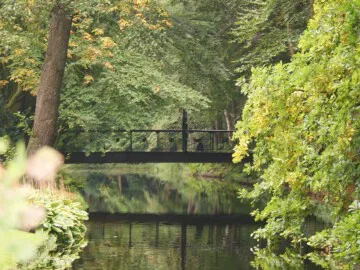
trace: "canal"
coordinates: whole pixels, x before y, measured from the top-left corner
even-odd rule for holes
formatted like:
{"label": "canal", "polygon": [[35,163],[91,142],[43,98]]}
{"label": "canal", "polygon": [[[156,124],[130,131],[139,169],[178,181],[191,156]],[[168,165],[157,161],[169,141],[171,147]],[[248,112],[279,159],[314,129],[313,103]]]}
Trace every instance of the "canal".
{"label": "canal", "polygon": [[[83,196],[88,206],[89,216],[86,247],[82,250],[72,265],[72,269],[100,270],[105,269],[111,270],[120,269],[158,270],[211,269],[225,270],[240,269],[253,269],[254,257],[252,250],[258,243],[250,236],[261,225],[254,222],[250,215],[251,209],[249,204],[238,199],[237,192],[248,181],[244,179],[226,179],[211,177],[204,178],[192,176],[186,165],[166,164],[157,165],[132,165],[92,167],[86,166],[71,167],[70,171],[74,179],[82,179]],[[265,254],[262,263],[270,267],[274,263],[274,269],[281,269],[282,265],[288,265],[285,259],[272,254]],[[300,269],[316,269],[301,260],[296,260],[293,265]],[[317,222],[308,222],[309,230],[316,230]]]}
{"label": "canal", "polygon": [[249,236],[259,225],[255,224],[249,215],[250,209],[249,205],[240,202],[236,197],[240,183],[216,178],[205,178],[189,176],[182,165],[127,166],[87,168],[82,167],[72,172],[76,177],[85,179],[84,189],[84,196],[89,207],[90,217],[87,223],[88,231],[88,244],[80,254],[80,258],[74,262],[73,269],[175,269],[251,269],[250,264],[252,258],[251,247],[257,243]]}

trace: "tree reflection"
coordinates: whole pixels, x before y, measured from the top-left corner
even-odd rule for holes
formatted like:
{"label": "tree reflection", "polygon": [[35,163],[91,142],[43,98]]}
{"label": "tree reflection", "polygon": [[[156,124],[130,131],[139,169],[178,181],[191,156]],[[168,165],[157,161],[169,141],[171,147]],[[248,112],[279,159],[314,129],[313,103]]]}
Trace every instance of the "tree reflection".
{"label": "tree reflection", "polygon": [[[178,225],[155,222],[138,223],[130,221],[105,222],[97,219],[89,222],[89,244],[82,255],[82,259],[75,263],[74,269],[106,269],[110,270],[127,269],[181,270],[202,269],[216,269],[237,270],[241,264],[242,269],[251,269],[250,264],[252,257],[250,247],[256,243],[250,237],[250,233],[255,229],[254,225],[248,225],[235,226],[234,224],[228,225],[228,230],[237,230],[236,235],[233,239],[226,237],[227,230],[225,225],[208,225],[204,224],[190,225],[183,223]],[[244,230],[240,232],[242,226]],[[227,239],[225,244],[223,239]]]}
{"label": "tree reflection", "polygon": [[174,181],[146,175],[132,174],[108,174],[100,172],[95,172],[87,175],[84,190],[85,196],[90,207],[90,212],[94,212],[129,213],[169,213],[204,214],[234,214],[250,213],[250,207],[240,202],[236,197],[236,193],[239,187],[239,184],[213,179],[210,181],[202,179],[190,178],[185,178],[180,181]]}
{"label": "tree reflection", "polygon": [[315,265],[308,260],[306,254],[303,249],[299,248],[300,249],[291,248],[287,247],[280,250],[277,248],[272,247],[270,248],[257,248],[259,247],[253,249],[255,257],[251,264],[254,268],[259,269],[267,270],[288,269],[310,270],[323,269],[320,267]]}

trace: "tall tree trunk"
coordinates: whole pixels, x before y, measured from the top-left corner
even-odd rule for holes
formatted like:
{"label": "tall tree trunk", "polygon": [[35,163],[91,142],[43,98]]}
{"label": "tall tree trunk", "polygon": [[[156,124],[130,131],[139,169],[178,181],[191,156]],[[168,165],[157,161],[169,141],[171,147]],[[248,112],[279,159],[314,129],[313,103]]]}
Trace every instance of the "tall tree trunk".
{"label": "tall tree trunk", "polygon": [[288,43],[288,48],[290,57],[293,57],[294,53],[295,55],[295,50],[294,45],[292,39],[293,36],[292,31],[290,25],[289,21],[288,23],[287,21],[287,27]]}
{"label": "tall tree trunk", "polygon": [[[227,126],[227,130],[230,131],[231,129],[231,124],[232,122],[230,113],[225,109],[224,112],[226,122]],[[229,141],[230,143],[232,136],[232,134],[231,133],[227,133]]]}
{"label": "tall tree trunk", "polygon": [[239,119],[237,103],[238,103],[238,101],[234,99],[232,102],[232,110],[233,114],[232,123],[232,127],[235,127],[238,120]]}
{"label": "tall tree trunk", "polygon": [[47,51],[44,63],[42,68],[39,87],[37,93],[35,115],[33,129],[33,133],[30,139],[28,147],[28,154],[32,153],[42,146],[47,145],[53,145],[56,136],[58,113],[60,99],[60,95],[66,62],[67,52],[70,35],[72,20],[70,15],[63,6],[58,5],[52,9]]}

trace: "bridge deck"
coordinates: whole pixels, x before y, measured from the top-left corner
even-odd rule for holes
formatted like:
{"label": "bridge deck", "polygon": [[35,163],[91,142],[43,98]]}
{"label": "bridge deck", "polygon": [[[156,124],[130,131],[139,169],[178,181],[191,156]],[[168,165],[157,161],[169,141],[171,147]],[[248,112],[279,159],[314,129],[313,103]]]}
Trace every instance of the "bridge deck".
{"label": "bridge deck", "polygon": [[87,155],[83,152],[75,152],[73,153],[65,153],[66,158],[65,163],[70,164],[93,163],[91,164],[104,163],[232,163],[232,153],[210,152],[140,152],[109,152],[105,153],[99,152],[95,152]]}

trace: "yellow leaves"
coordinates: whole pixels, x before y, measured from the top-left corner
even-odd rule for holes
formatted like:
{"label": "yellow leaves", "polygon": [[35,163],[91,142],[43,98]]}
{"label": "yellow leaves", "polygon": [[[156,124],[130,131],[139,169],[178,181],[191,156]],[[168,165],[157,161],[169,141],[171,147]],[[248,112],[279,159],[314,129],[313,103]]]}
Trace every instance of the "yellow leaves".
{"label": "yellow leaves", "polygon": [[81,20],[81,16],[79,15],[75,15],[74,17],[73,15],[72,22],[75,23],[79,23]]}
{"label": "yellow leaves", "polygon": [[34,65],[39,64],[37,60],[32,58],[27,58],[23,61],[30,64],[36,64]]}
{"label": "yellow leaves", "polygon": [[172,25],[170,21],[165,19],[164,18],[163,22],[166,26],[171,27]]}
{"label": "yellow leaves", "polygon": [[301,172],[297,171],[293,172],[291,172],[287,173],[287,175],[285,179],[285,182],[289,183],[292,187],[296,187],[300,186],[303,178],[303,174]]}
{"label": "yellow leaves", "polygon": [[236,163],[241,162],[247,155],[248,157],[248,148],[249,140],[248,136],[244,135],[242,135],[239,139],[239,143],[235,146],[233,156],[232,154],[233,160],[233,162]]}
{"label": "yellow leaves", "polygon": [[24,29],[22,27],[18,25],[14,25],[13,28],[13,29],[17,31],[21,31]]}
{"label": "yellow leaves", "polygon": [[86,51],[84,57],[88,59],[90,59],[90,61],[95,61],[99,58],[98,57],[102,56],[102,54],[101,50],[95,47],[89,47]]}
{"label": "yellow leaves", "polygon": [[121,18],[118,22],[120,29],[122,30],[129,26],[131,26],[131,23],[129,21],[122,19]]}
{"label": "yellow leaves", "polygon": [[159,94],[161,90],[160,86],[156,86],[154,90],[155,95],[156,94]]}
{"label": "yellow leaves", "polygon": [[344,132],[338,137],[338,141],[337,141],[339,148],[343,150],[347,149],[350,145],[354,135],[355,135],[356,131],[354,127],[352,126],[351,122],[348,122],[346,125]]}
{"label": "yellow leaves", "polygon": [[117,45],[110,37],[104,37],[100,39],[102,44],[101,47],[104,49],[108,49],[112,48]]}
{"label": "yellow leaves", "polygon": [[0,57],[0,63],[6,64],[9,63],[10,58],[7,56],[3,57]]}
{"label": "yellow leaves", "polygon": [[10,79],[17,83],[18,83],[22,86],[24,91],[34,91],[39,82],[39,77],[37,73],[34,70],[26,68],[20,68],[12,71],[12,73],[10,77]]}
{"label": "yellow leaves", "polygon": [[256,133],[257,135],[261,133],[263,130],[269,126],[269,118],[267,117],[266,108],[264,111],[264,108],[258,108],[254,110],[254,116],[253,114],[254,122],[255,123],[256,123],[257,130]]}
{"label": "yellow leaves", "polygon": [[100,28],[97,28],[95,29],[91,32],[95,35],[99,36],[104,34],[104,30]]}
{"label": "yellow leaves", "polygon": [[9,82],[10,81],[4,80],[0,80],[0,89],[6,86]]}
{"label": "yellow leaves", "polygon": [[21,49],[15,49],[14,52],[15,57],[16,56],[20,56],[25,54],[25,50]]}
{"label": "yellow leaves", "polygon": [[305,138],[307,142],[311,143],[314,139],[314,137],[310,134],[308,134],[308,136],[307,134]]}
{"label": "yellow leaves", "polygon": [[35,4],[35,0],[29,0],[27,1],[29,6],[33,6]]}
{"label": "yellow leaves", "polygon": [[85,32],[84,31],[83,36],[84,39],[92,42],[94,39],[94,37],[89,33]]}
{"label": "yellow leaves", "polygon": [[114,7],[110,7],[108,10],[108,12],[112,12],[120,10],[119,9],[119,7],[117,6],[112,6]]}
{"label": "yellow leaves", "polygon": [[86,74],[84,77],[84,83],[85,85],[89,85],[95,80],[90,74]]}
{"label": "yellow leaves", "polygon": [[69,47],[73,47],[71,48],[76,47],[79,45],[75,42],[73,41],[72,41],[69,42]]}
{"label": "yellow leaves", "polygon": [[134,0],[134,4],[142,8],[148,7],[147,6],[149,2],[148,0]]}
{"label": "yellow leaves", "polygon": [[167,12],[161,8],[157,8],[159,9],[157,10],[160,16],[168,18],[166,17],[170,17],[169,16],[168,12]]}
{"label": "yellow leaves", "polygon": [[109,62],[105,62],[104,65],[104,67],[112,71],[116,70],[115,69],[113,65]]}
{"label": "yellow leaves", "polygon": [[164,25],[168,27],[171,27],[172,25],[170,21],[168,20],[162,20],[162,24],[159,23],[155,24],[149,24],[144,20],[142,20],[142,24],[143,22],[149,30],[165,30]]}
{"label": "yellow leaves", "polygon": [[344,149],[349,146],[352,139],[351,137],[339,137],[338,140],[338,144],[340,149]]}
{"label": "yellow leaves", "polygon": [[164,28],[162,25],[158,24],[151,24],[147,25],[147,28],[150,30],[163,30]]}

